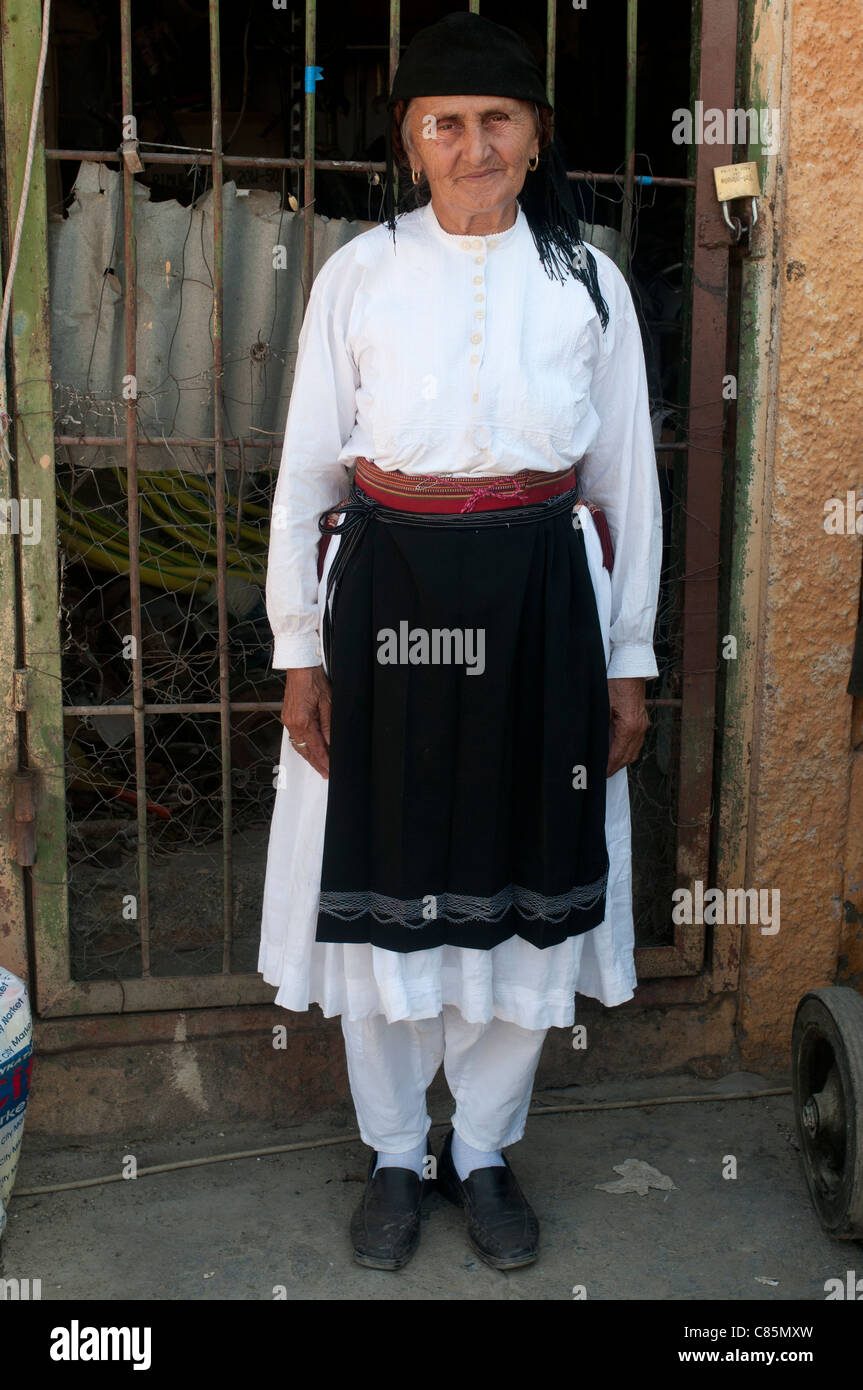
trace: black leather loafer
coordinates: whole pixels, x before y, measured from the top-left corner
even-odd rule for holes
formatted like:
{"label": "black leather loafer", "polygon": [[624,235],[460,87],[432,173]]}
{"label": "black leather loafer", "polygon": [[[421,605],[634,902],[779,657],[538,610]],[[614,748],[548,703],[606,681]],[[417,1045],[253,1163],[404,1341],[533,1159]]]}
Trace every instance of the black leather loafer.
{"label": "black leather loafer", "polygon": [[539,1224],[536,1216],[523,1194],[505,1156],[503,1166],[476,1169],[462,1182],[452,1161],[451,1150],[453,1132],[450,1128],[437,1167],[437,1184],[439,1192],[450,1201],[465,1208],[468,1240],[475,1253],[487,1264],[498,1270],[516,1269],[534,1262],[538,1258]]}
{"label": "black leather loafer", "polygon": [[407,1264],[419,1244],[422,1201],[434,1185],[431,1179],[422,1179],[412,1170],[395,1167],[384,1167],[374,1176],[377,1153],[372,1153],[367,1182],[362,1201],[352,1216],[350,1228],[355,1260],[366,1267],[388,1270],[398,1270]]}

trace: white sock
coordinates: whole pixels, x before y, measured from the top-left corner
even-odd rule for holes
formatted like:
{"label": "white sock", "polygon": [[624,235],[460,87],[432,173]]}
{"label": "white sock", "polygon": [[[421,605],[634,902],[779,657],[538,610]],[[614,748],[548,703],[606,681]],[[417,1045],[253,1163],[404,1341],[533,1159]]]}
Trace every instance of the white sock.
{"label": "white sock", "polygon": [[428,1152],[428,1136],[414,1148],[400,1153],[384,1153],[378,1152],[374,1173],[376,1174],[379,1169],[387,1167],[394,1167],[405,1168],[416,1172],[418,1176],[422,1177],[426,1156]]}
{"label": "white sock", "polygon": [[464,1181],[474,1169],[488,1167],[505,1166],[501,1151],[482,1151],[474,1148],[465,1142],[454,1129],[451,1150],[453,1162],[460,1181]]}

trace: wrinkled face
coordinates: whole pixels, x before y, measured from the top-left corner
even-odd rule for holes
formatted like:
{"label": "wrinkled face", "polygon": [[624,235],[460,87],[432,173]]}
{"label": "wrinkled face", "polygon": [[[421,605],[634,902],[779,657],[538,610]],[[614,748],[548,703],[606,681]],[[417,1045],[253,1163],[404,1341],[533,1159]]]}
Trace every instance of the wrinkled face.
{"label": "wrinkled face", "polygon": [[480,96],[414,98],[407,109],[407,150],[413,167],[427,175],[433,202],[469,213],[485,213],[510,204],[522,190],[529,162],[539,151],[538,122],[534,106],[529,102],[508,98]]}

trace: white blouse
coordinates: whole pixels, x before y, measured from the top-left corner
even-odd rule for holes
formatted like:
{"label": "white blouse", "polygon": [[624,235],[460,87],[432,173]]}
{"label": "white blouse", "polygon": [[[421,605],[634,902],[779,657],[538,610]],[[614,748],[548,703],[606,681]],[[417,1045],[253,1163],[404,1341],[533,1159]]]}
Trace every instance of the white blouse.
{"label": "white blouse", "polygon": [[662,551],[662,518],[641,336],[627,283],[609,256],[591,247],[610,317],[605,333],[585,286],[571,277],[563,284],[546,275],[521,208],[511,229],[485,238],[445,233],[429,204],[398,219],[395,242],[384,225],[357,236],[330,257],[315,279],[302,328],[272,517],[266,596],[277,669],[320,664],[317,564],[318,515],[348,494],[347,467],[360,455],[373,460],[379,468],[413,474],[453,474],[478,478],[530,469],[554,472],[577,463],[582,492],[605,510],[616,552],[612,576],[609,678],[658,675],[652,644]]}

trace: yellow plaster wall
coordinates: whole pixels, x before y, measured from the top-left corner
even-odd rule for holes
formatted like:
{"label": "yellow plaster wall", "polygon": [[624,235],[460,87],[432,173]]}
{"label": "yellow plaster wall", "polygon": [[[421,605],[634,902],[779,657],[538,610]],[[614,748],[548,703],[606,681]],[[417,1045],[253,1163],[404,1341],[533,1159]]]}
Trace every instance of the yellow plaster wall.
{"label": "yellow plaster wall", "polygon": [[852,784],[851,699],[846,693],[861,581],[861,540],[853,535],[829,536],[823,526],[825,500],[853,489],[863,498],[863,404],[861,342],[863,323],[863,158],[858,147],[863,126],[863,8],[837,0],[793,0],[781,29],[783,77],[783,140],[776,184],[781,186],[765,254],[772,269],[771,362],[763,371],[775,381],[775,395],[764,403],[769,422],[760,596],[760,644],[757,661],[746,870],[748,885],[781,889],[781,928],[777,937],[761,936],[751,926],[745,933],[738,1019],[740,1049],[747,1064],[786,1061],[794,1009],[806,989],[837,982],[837,959],[842,948],[860,955],[859,928],[852,932],[842,913],[850,878],[846,855],[861,853],[860,768]]}

